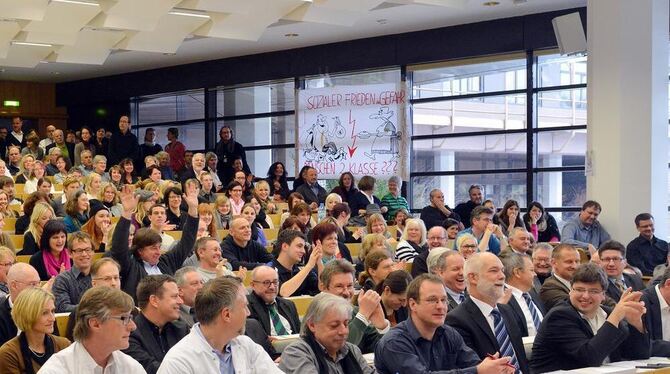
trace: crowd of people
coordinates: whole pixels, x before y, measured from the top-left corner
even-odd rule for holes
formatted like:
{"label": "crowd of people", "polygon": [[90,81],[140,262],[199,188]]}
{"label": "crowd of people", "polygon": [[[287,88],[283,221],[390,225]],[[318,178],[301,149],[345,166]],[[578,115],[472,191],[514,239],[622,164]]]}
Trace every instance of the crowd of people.
{"label": "crowd of people", "polygon": [[[13,118],[11,132],[0,128],[0,180],[0,225],[10,218],[17,222],[10,232],[24,236],[22,248],[15,248],[6,232],[0,238],[0,373],[110,372],[115,373],[413,373],[441,372],[488,373],[538,373],[601,365],[608,362],[670,355],[670,273],[667,243],[654,235],[654,218],[643,212],[633,219],[640,234],[626,245],[613,239],[597,218],[603,209],[597,201],[586,201],[577,216],[560,227],[540,202],[532,202],[523,213],[519,202],[508,199],[498,210],[479,185],[469,187],[469,200],[452,208],[446,205],[442,189],[430,191],[430,204],[413,214],[401,192],[402,180],[395,175],[387,180],[388,194],[375,197],[376,178],[342,173],[334,190],[325,190],[314,167],[304,166],[290,188],[284,163],[269,164],[266,177],[253,176],[246,161],[244,146],[234,140],[232,128],[223,126],[214,152],[190,153],[180,141],[178,128],[169,128],[166,148],[156,143],[154,129],[147,129],[141,145],[130,130],[129,118],[122,116],[115,134],[84,127],[70,136],[50,125],[43,140],[33,131],[23,134],[21,118]],[[300,317],[293,296],[311,297],[305,314]],[[69,313],[67,331],[59,331],[55,313]],[[535,337],[530,356],[526,354],[523,337]],[[288,335],[296,336],[289,345],[278,350],[277,342]],[[351,243],[361,248],[356,254],[350,250]],[[277,239],[266,234],[276,228]],[[372,362],[363,356],[373,352]]]}

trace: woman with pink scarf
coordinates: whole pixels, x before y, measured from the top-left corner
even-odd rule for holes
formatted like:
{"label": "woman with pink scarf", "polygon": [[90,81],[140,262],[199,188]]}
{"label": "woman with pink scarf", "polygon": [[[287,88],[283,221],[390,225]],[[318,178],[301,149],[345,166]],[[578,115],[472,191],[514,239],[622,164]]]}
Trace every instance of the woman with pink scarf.
{"label": "woman with pink scarf", "polygon": [[40,242],[39,251],[32,255],[29,262],[38,272],[41,281],[47,281],[51,278],[56,276],[61,272],[71,269],[71,264],[70,257],[66,248],[67,234],[65,224],[60,220],[54,220],[47,221],[44,227]]}

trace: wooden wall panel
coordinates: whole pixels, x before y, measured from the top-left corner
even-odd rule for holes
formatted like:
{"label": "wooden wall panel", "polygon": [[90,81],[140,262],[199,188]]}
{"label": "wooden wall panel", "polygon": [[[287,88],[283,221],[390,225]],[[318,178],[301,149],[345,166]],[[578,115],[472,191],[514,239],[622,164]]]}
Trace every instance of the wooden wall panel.
{"label": "wooden wall panel", "polygon": [[[0,117],[8,118],[17,115],[27,118],[33,119],[38,125],[38,132],[44,135],[47,124],[52,124],[59,128],[65,129],[67,126],[67,109],[64,107],[56,107],[55,84],[47,83],[24,82],[16,81],[0,81]],[[3,107],[3,100],[16,100],[20,101],[20,107]]]}

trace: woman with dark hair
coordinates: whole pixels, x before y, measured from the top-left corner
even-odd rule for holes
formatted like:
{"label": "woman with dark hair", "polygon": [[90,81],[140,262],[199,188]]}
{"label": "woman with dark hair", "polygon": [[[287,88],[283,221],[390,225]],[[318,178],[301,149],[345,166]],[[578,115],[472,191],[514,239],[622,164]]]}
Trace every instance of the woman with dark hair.
{"label": "woman with dark hair", "polygon": [[396,230],[395,239],[399,241],[401,237],[404,230],[406,220],[411,217],[408,211],[403,208],[396,210],[394,217],[393,215],[393,220],[396,226]]}
{"label": "woman with dark hair", "polygon": [[381,297],[381,302],[386,318],[390,323],[392,327],[407,319],[409,315],[407,308],[407,289],[412,280],[412,276],[403,270],[396,270],[389,273],[383,282],[378,283],[375,289]]}
{"label": "woman with dark hair", "polygon": [[287,200],[290,193],[287,181],[287,172],[285,167],[282,162],[275,162],[268,168],[267,179],[270,189],[270,195],[273,196],[275,201],[280,201],[282,202]]}
{"label": "woman with dark hair", "polygon": [[[284,212],[280,217],[280,226],[283,225],[284,220],[288,218],[291,214],[291,212],[294,206],[298,203],[303,203],[305,202],[304,198],[302,194],[297,192],[293,192],[289,194],[287,201],[288,207],[288,211]],[[309,225],[313,227],[313,224]]]}
{"label": "woman with dark hair", "polygon": [[243,196],[243,186],[239,183],[235,181],[231,181],[227,186],[226,193],[229,199],[231,211],[232,216],[237,216],[241,214],[242,208],[245,203]]}
{"label": "woman with dark hair", "polygon": [[180,231],[186,219],[187,213],[181,209],[182,201],[182,192],[180,188],[172,186],[166,189],[163,196],[163,201],[166,205],[166,223],[174,225],[174,230]]}
{"label": "woman with dark hair", "polygon": [[336,225],[328,222],[324,222],[317,225],[310,231],[312,247],[313,249],[320,248],[322,255],[322,262],[325,266],[329,262],[335,259],[345,259],[350,262],[353,263],[350,252],[346,246],[340,246],[338,241],[337,232],[338,229]]}
{"label": "woman with dark hair", "polygon": [[90,129],[86,126],[82,126],[81,131],[81,142],[77,143],[74,148],[74,166],[78,166],[81,165],[81,153],[85,150],[90,150],[93,157],[96,155],[96,148],[95,144],[93,140],[93,135]]}
{"label": "woman with dark hair", "polygon": [[294,181],[293,186],[293,192],[297,191],[298,187],[305,183],[304,179],[306,176],[306,172],[312,167],[308,165],[304,165],[300,170],[300,171]]}
{"label": "woman with dark hair", "polygon": [[105,128],[101,127],[96,130],[95,138],[92,142],[95,148],[94,155],[108,155],[108,145],[109,141],[106,137],[106,132]]}
{"label": "woman with dark hair", "polygon": [[79,231],[84,224],[88,221],[89,199],[87,194],[85,191],[79,190],[72,195],[72,198],[67,201],[65,207],[66,215],[63,220],[63,221],[68,233]]}
{"label": "woman with dark hair", "polygon": [[334,205],[331,211],[331,217],[333,218],[339,229],[338,232],[338,240],[342,242],[349,243],[356,243],[361,241],[361,237],[363,236],[363,232],[359,229],[356,233],[352,233],[347,227],[347,225],[351,216],[351,211],[348,205],[344,203],[339,203]]}
{"label": "woman with dark hair", "polygon": [[262,226],[256,221],[256,211],[252,203],[248,203],[243,206],[241,213],[241,216],[249,222],[251,230],[251,239],[259,243],[265,248],[268,244],[264,234]]}
{"label": "woman with dark hair", "polygon": [[306,226],[300,221],[298,217],[294,216],[289,216],[283,223],[280,228],[279,233],[284,230],[294,230],[299,231],[305,235],[305,237],[308,233],[308,230]]}
{"label": "woman with dark hair", "polygon": [[447,218],[442,225],[447,232],[447,248],[451,249],[455,249],[455,244],[456,238],[458,234],[462,229],[462,223],[452,218]]}
{"label": "woman with dark hair", "polygon": [[355,179],[352,173],[348,172],[345,172],[340,175],[338,186],[334,187],[331,191],[331,193],[335,193],[341,196],[343,202],[348,202],[352,201],[354,196],[357,194],[358,190],[355,185]]}
{"label": "woman with dark hair", "polygon": [[561,237],[555,218],[544,210],[542,204],[536,201],[534,201],[529,205],[528,212],[524,214],[523,219],[526,228],[533,236],[536,242],[560,242]]}
{"label": "woman with dark hair", "polygon": [[502,230],[503,234],[507,236],[511,230],[515,227],[523,227],[523,223],[520,216],[520,210],[518,202],[515,200],[509,199],[503,206],[498,216],[499,220],[499,224]]}
{"label": "woman with dark hair", "polygon": [[21,333],[7,342],[0,348],[0,361],[2,365],[0,372],[4,374],[35,374],[51,356],[69,346],[70,342],[68,339],[54,335],[55,311],[55,300],[53,294],[38,287],[25,289],[14,301],[11,311],[11,317]]}
{"label": "woman with dark hair", "polygon": [[140,179],[135,175],[135,171],[134,167],[133,160],[129,158],[124,158],[119,164],[122,178],[121,179],[122,184],[136,184]]}
{"label": "woman with dark hair", "polygon": [[365,291],[376,288],[381,283],[385,280],[394,267],[394,262],[391,254],[386,251],[375,251],[366,255],[364,262],[364,271],[359,276],[359,283]]}
{"label": "woman with dark hair", "polygon": [[55,277],[63,270],[69,270],[71,267],[70,257],[66,248],[67,232],[64,224],[61,220],[51,219],[45,225],[40,240],[40,250],[31,256],[29,262],[38,272],[41,281],[48,281],[51,277]]}
{"label": "woman with dark hair", "polygon": [[233,179],[233,163],[236,157],[241,157],[243,164],[243,170],[248,174],[252,174],[247,164],[244,146],[234,140],[234,136],[232,128],[230,126],[224,125],[219,131],[220,139],[215,148],[215,152],[218,157],[217,171],[219,178],[224,185]]}
{"label": "woman with dark hair", "polygon": [[371,204],[374,204],[381,208],[381,213],[386,213],[389,208],[385,206],[381,207],[381,202],[379,198],[373,194],[374,192],[376,181],[374,177],[366,175],[361,178],[358,184],[358,188],[359,190],[348,202],[353,214],[356,215],[364,216],[366,212],[366,207]]}

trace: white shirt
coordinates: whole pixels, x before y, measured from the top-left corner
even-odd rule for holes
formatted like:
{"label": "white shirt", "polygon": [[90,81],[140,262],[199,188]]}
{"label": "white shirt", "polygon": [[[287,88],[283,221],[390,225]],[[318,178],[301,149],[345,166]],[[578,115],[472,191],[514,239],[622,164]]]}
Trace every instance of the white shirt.
{"label": "white shirt", "polygon": [[661,293],[658,285],[655,285],[655,291],[657,296],[659,300],[659,305],[661,318],[662,328],[662,338],[666,341],[670,340],[670,307],[666,301]]}
{"label": "white shirt", "polygon": [[24,141],[23,140],[24,133],[23,132],[19,133],[12,131],[11,134],[20,142]]}
{"label": "white shirt", "polygon": [[494,308],[487,303],[477,299],[470,295],[471,299],[480,310],[487,321],[492,333],[495,337],[495,325],[494,318],[491,314]]}
{"label": "white shirt", "polygon": [[[277,313],[283,326],[284,326],[287,335],[291,335],[293,333],[289,322],[284,316],[280,314],[276,303],[275,301],[275,305],[277,309]],[[271,332],[270,336],[276,336],[278,335],[272,322],[272,317],[270,312],[268,312],[269,320],[270,320]],[[269,304],[267,308],[270,308]]]}
{"label": "white shirt", "polygon": [[83,345],[78,341],[68,347],[54,354],[41,368],[38,372],[40,374],[64,374],[62,373],[74,374],[146,374],[145,369],[136,360],[120,351],[114,351],[110,357],[105,368],[100,367],[93,359]]}
{"label": "white shirt", "polygon": [[[200,324],[196,323],[188,334],[172,347],[165,356],[158,370],[157,374],[199,374],[220,373],[219,357],[213,351],[212,347],[200,333]],[[231,347],[233,365],[236,373],[255,374],[278,374],[283,373],[259,344],[255,344],[248,336],[240,335],[228,343]]]}
{"label": "white shirt", "polygon": [[45,153],[46,151],[46,147],[54,143],[55,142],[51,139],[47,137],[47,138],[40,140],[39,144],[38,145]]}
{"label": "white shirt", "polygon": [[[524,315],[526,321],[528,336],[535,336],[537,333],[530,310],[528,305],[523,297],[523,292],[513,286],[507,285],[507,287],[511,289],[513,296],[519,305]],[[540,311],[536,307],[536,311],[541,322],[543,317]]]}
{"label": "white shirt", "polygon": [[160,235],[162,240],[161,245],[161,252],[164,253],[172,249],[172,248],[176,241],[173,237],[163,232]]}

